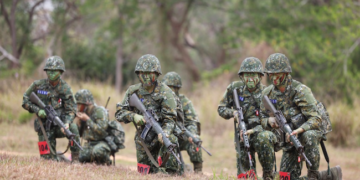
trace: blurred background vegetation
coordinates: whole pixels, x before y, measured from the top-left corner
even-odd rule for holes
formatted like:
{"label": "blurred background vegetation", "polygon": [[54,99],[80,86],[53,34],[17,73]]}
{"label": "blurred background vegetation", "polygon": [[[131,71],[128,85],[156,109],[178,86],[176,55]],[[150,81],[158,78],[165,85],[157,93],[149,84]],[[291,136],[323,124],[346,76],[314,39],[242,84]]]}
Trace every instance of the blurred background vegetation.
{"label": "blurred background vegetation", "polygon": [[[270,54],[280,52],[287,55],[293,68],[292,76],[310,87],[318,99],[328,105],[334,126],[333,141],[335,145],[360,143],[359,128],[356,118],[360,108],[360,99],[358,93],[360,89],[360,0],[264,0],[260,1],[242,0],[107,0],[100,1],[91,0],[0,0],[0,75],[2,100],[21,99],[22,94],[34,79],[45,78],[42,69],[46,58],[53,55],[59,55],[64,59],[67,70],[63,77],[70,80],[75,90],[85,87],[80,82],[96,83],[93,91],[99,91],[99,86],[116,89],[110,92],[120,96],[130,84],[137,83],[137,78],[134,74],[134,68],[137,60],[141,55],[149,53],[156,55],[161,61],[163,74],[169,71],[177,71],[183,78],[184,92],[192,98],[203,122],[203,126],[212,128],[209,133],[215,135],[219,133],[216,128],[220,118],[215,111],[208,113],[209,108],[216,109],[222,93],[230,82],[238,79],[237,72],[243,59],[249,56],[258,57],[264,63]],[[21,100],[15,104],[0,102],[0,121],[15,119],[26,122],[31,116],[20,108]],[[104,102],[107,97],[94,97]],[[268,84],[265,76],[263,83]]]}

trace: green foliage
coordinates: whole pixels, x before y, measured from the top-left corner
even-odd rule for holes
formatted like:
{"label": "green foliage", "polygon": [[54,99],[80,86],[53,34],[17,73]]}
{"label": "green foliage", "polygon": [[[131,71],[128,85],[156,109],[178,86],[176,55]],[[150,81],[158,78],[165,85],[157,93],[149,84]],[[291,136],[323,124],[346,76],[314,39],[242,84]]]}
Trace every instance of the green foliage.
{"label": "green foliage", "polygon": [[324,91],[329,93],[342,94],[346,97],[349,89],[351,89],[351,82],[356,81],[355,77],[359,77],[359,66],[355,66],[347,72],[341,67],[348,67],[357,61],[353,56],[346,62],[348,50],[355,41],[360,35],[358,30],[360,22],[360,14],[353,2],[349,0],[343,1],[332,1],[322,4],[318,4],[313,1],[304,2],[298,1],[286,1],[275,0],[271,1],[258,1],[238,2],[232,9],[233,14],[230,26],[237,31],[235,34],[228,34],[231,36],[230,40],[234,41],[238,38],[243,38],[253,41],[260,42],[264,40],[277,49],[277,51],[285,53],[288,57],[291,63],[293,70],[293,75],[295,78],[299,77],[316,92],[319,93]]}
{"label": "green foliage", "polygon": [[28,112],[23,111],[23,113],[22,111],[18,117],[18,121],[20,124],[24,124],[28,122],[32,119],[34,114],[32,114]]}

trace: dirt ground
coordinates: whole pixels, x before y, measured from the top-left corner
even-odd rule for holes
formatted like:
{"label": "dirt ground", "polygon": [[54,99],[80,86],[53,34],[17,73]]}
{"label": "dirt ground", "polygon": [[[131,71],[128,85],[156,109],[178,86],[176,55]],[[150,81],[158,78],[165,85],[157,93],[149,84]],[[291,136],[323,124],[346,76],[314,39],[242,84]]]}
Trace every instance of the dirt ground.
{"label": "dirt ground", "polygon": [[[204,166],[203,170],[205,175],[220,174],[226,174],[232,176],[236,176],[236,170],[235,151],[232,132],[225,132],[217,136],[211,136],[206,133],[202,135],[203,142],[203,146],[209,150],[214,156],[208,156],[204,151],[203,154]],[[7,153],[8,155],[25,156],[38,156],[37,137],[36,133],[34,132],[32,122],[22,125],[16,125],[4,123],[0,123],[0,153]],[[343,172],[343,179],[346,180],[360,179],[360,148],[336,148],[327,144],[327,148],[330,159],[330,166],[340,165]],[[135,147],[133,139],[134,135],[134,130],[132,126],[128,125],[124,125],[126,133],[125,149],[116,154],[116,166],[121,166],[135,170],[136,170],[136,164]],[[57,151],[61,151],[65,150],[68,141],[64,138],[57,141]],[[323,156],[321,156],[320,170],[327,170],[327,164]],[[276,152],[276,162],[278,169],[280,164],[281,152]],[[189,157],[184,150],[182,153],[186,163],[192,165],[189,160]],[[262,174],[261,166],[257,160],[257,174],[261,176]],[[307,170],[305,166],[302,171],[302,175],[306,175]],[[66,156],[69,157],[71,153],[67,153]]]}

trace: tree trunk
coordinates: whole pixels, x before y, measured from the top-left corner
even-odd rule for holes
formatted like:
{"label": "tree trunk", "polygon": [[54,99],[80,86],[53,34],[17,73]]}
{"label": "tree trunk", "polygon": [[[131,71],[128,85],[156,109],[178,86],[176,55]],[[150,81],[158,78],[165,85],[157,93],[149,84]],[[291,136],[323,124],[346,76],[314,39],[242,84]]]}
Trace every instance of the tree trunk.
{"label": "tree trunk", "polygon": [[115,87],[116,91],[120,93],[120,92],[122,88],[122,83],[123,79],[122,74],[123,56],[123,44],[122,37],[119,37],[118,40],[118,47],[116,53],[116,70]]}

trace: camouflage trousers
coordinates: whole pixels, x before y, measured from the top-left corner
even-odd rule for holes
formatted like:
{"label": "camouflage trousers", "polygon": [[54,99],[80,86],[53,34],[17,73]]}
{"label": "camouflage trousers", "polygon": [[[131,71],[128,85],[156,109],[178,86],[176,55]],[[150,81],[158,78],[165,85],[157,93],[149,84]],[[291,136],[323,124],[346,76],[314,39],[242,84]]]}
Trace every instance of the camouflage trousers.
{"label": "camouflage trousers", "polygon": [[199,163],[203,162],[202,157],[202,152],[200,146],[197,152],[196,149],[197,149],[196,145],[195,145],[191,143],[186,139],[186,140],[179,139],[180,152],[181,151],[186,150],[187,152],[190,157],[190,161],[193,163]]}
{"label": "camouflage trousers", "polygon": [[[40,157],[46,159],[50,159],[54,160],[59,161],[59,160],[56,154],[56,138],[62,138],[66,137],[64,133],[62,132],[60,127],[58,126],[54,126],[48,131],[46,131],[49,142],[51,147],[55,152],[51,152],[50,154],[44,155],[40,155]],[[75,141],[80,142],[79,133],[78,129],[76,124],[72,123],[69,125],[69,129],[74,135],[75,133]],[[70,151],[73,153],[78,153],[80,149],[73,142],[73,146],[70,146]],[[41,130],[39,131],[38,132],[38,138],[39,142],[44,141],[46,141],[44,136]]]}
{"label": "camouflage trousers", "polygon": [[[175,157],[170,152],[170,156],[169,158],[163,167],[157,168],[151,161],[146,152],[144,148],[141,144],[140,137],[136,134],[134,139],[135,139],[137,162],[141,164],[149,165],[150,169],[149,173],[155,173],[159,172],[172,174],[179,173],[180,169],[180,166],[177,161]],[[167,150],[166,146],[162,144],[158,141],[158,137],[156,136],[150,143],[146,143],[146,145],[152,155],[157,162],[159,163],[159,159],[163,160],[165,157]],[[177,144],[178,139],[175,135],[171,134],[170,136],[169,134],[169,139],[173,144]],[[175,149],[174,148],[175,154],[178,154],[177,150]]]}
{"label": "camouflage trousers", "polygon": [[[306,163],[307,168],[311,170],[318,170],[320,161],[319,143],[322,136],[321,131],[311,130],[309,130],[299,135],[298,137],[301,143],[304,147],[306,157],[308,158],[312,165],[310,168]],[[291,176],[290,177],[291,180],[305,180],[309,179],[306,176],[300,177],[302,168],[303,162],[298,163],[298,153],[295,148],[292,148],[286,151],[284,150],[283,149],[283,153],[280,166],[280,171],[285,172],[290,172]]]}
{"label": "camouflage trousers", "polygon": [[82,148],[85,149],[80,151],[79,161],[83,163],[89,162],[90,163],[94,162],[97,164],[104,164],[111,165],[111,161],[109,157],[110,155],[111,150],[108,144],[104,141],[88,141],[90,142],[86,142],[84,147]]}
{"label": "camouflage trousers", "polygon": [[[272,132],[268,131],[263,131],[261,132],[252,134],[249,139],[250,147],[250,152],[252,159],[252,161],[254,168],[255,171],[256,169],[255,152],[257,152],[260,163],[262,165],[263,171],[268,170],[272,170],[274,166],[275,157],[274,154],[274,146],[277,141],[276,137]],[[249,157],[244,147],[244,143],[240,141],[240,153],[239,153],[236,148],[237,161],[237,174],[240,174],[240,162],[246,172],[250,169],[249,158]],[[236,147],[236,143],[235,146]]]}

